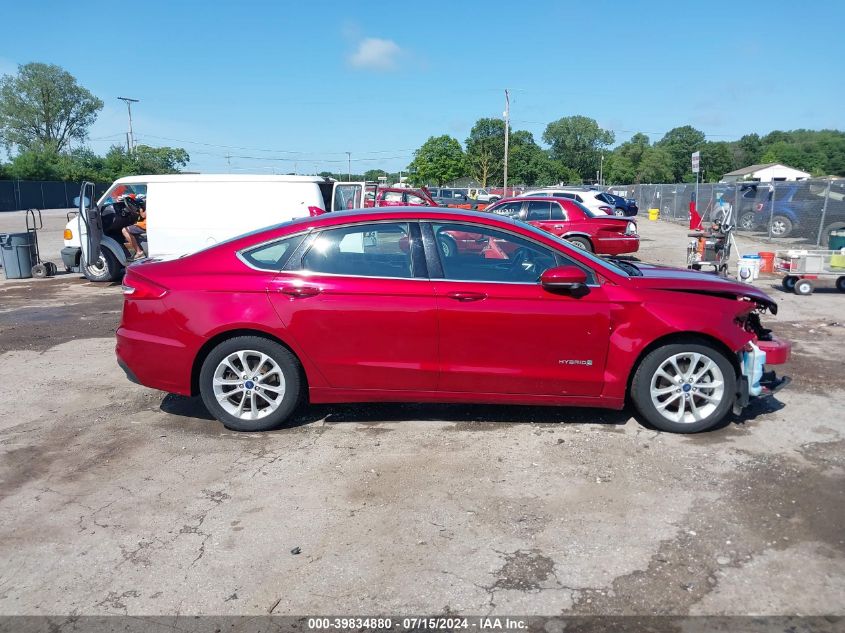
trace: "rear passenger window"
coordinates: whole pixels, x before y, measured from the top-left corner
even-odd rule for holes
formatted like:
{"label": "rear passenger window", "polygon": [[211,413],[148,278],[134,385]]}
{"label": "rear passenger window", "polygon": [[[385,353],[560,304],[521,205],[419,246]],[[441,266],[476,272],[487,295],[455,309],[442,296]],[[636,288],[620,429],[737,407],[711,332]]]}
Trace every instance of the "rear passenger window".
{"label": "rear passenger window", "polygon": [[560,204],[556,202],[552,202],[551,209],[551,220],[566,220],[566,216]]}
{"label": "rear passenger window", "polygon": [[541,221],[550,219],[550,202],[530,201],[529,200],[526,221]]}
{"label": "rear passenger window", "polygon": [[264,270],[273,270],[278,271],[283,268],[288,258],[295,248],[303,238],[302,235],[280,240],[245,251],[241,253],[241,257],[249,264],[254,267]]}
{"label": "rear passenger window", "polygon": [[302,259],[302,269],[319,273],[356,276],[406,278],[413,277],[409,229],[408,223],[372,224],[327,230],[320,233]]}

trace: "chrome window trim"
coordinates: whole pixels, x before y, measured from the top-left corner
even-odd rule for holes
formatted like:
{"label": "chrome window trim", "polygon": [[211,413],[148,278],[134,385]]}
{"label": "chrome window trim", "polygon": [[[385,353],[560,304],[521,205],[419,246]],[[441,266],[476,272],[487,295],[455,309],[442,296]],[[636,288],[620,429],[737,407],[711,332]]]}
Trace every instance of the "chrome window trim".
{"label": "chrome window trim", "polygon": [[273,238],[248,247],[243,248],[235,252],[236,257],[247,267],[260,272],[279,272],[283,269],[263,268],[257,267],[247,260],[244,253],[254,250],[273,243],[301,236],[306,236],[315,229],[309,227],[308,229],[280,237]]}

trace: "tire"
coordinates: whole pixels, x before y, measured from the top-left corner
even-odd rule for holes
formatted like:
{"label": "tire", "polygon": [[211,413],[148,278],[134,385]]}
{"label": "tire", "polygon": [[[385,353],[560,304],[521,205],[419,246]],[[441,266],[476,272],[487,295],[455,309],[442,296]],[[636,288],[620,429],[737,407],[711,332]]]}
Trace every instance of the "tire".
{"label": "tire", "polygon": [[845,229],[845,222],[833,222],[823,228],[821,238],[820,246],[825,249],[829,249],[830,232],[836,230],[841,230]]}
{"label": "tire", "polygon": [[[647,422],[656,428],[667,432],[680,433],[696,433],[710,429],[722,422],[731,409],[735,400],[737,380],[733,364],[722,352],[706,342],[692,341],[665,345],[650,352],[639,365],[632,381],[630,395],[634,405]],[[702,372],[697,381],[680,383],[668,380],[661,372],[668,376],[695,378],[695,374]],[[675,365],[680,371],[679,375],[674,369]],[[695,409],[691,408],[690,403],[695,404]],[[691,364],[693,373],[689,374]]]}
{"label": "tire", "polygon": [[108,282],[116,280],[119,276],[121,271],[121,267],[115,256],[106,248],[102,248],[100,252],[100,257],[94,265],[88,266],[84,265],[84,261],[81,258],[80,267],[85,277],[93,282]]}
{"label": "tire", "polygon": [[41,279],[48,277],[48,270],[45,264],[41,263],[33,266],[31,270],[32,277]]}
{"label": "tire", "polygon": [[620,217],[624,217],[627,215],[626,214],[625,210],[620,208],[616,208],[614,214],[615,216]]}
{"label": "tire", "polygon": [[564,238],[568,241],[575,247],[589,252],[593,252],[592,245],[588,239],[583,237],[574,236],[572,237]]}
{"label": "tire", "polygon": [[457,244],[453,238],[447,235],[440,235],[439,240],[441,255],[446,258],[454,257],[457,253]]}
{"label": "tire", "polygon": [[791,275],[786,275],[782,281],[782,285],[784,289],[790,292],[794,291],[795,285],[798,280],[798,277]]}
{"label": "tire", "polygon": [[738,229],[746,231],[752,231],[756,228],[757,224],[756,214],[753,212],[747,212],[742,214],[739,218],[738,223]]}
{"label": "tire", "polygon": [[[199,386],[202,399],[209,412],[228,429],[247,432],[264,431],[278,428],[288,419],[300,402],[303,391],[301,366],[295,356],[287,349],[277,342],[257,336],[239,336],[222,342],[212,350],[203,362],[199,379]],[[230,381],[225,384],[215,386],[215,379]],[[251,418],[253,411],[259,412],[260,417]],[[244,369],[244,362],[248,371],[239,375]],[[225,397],[228,393],[235,394],[230,397]],[[238,415],[239,408],[243,414]]]}
{"label": "tire", "polygon": [[835,284],[836,288],[841,292],[845,292],[845,276],[839,276],[841,277],[837,277]]}
{"label": "tire", "polygon": [[794,289],[795,295],[806,296],[812,294],[814,289],[813,283],[807,279],[800,279],[795,282]]}
{"label": "tire", "polygon": [[770,226],[771,235],[775,238],[788,238],[793,231],[793,223],[788,217],[781,215],[775,215],[772,219]]}

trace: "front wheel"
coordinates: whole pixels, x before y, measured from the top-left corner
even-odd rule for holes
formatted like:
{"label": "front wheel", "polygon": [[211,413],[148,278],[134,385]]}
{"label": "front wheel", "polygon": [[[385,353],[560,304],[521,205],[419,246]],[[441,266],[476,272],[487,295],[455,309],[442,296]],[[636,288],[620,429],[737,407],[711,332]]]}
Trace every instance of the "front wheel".
{"label": "front wheel", "polygon": [[788,217],[781,215],[775,215],[772,219],[770,227],[772,237],[779,238],[787,238],[793,231],[793,223]]}
{"label": "front wheel", "polygon": [[757,225],[756,214],[753,212],[747,212],[742,214],[739,218],[738,223],[738,228],[742,230],[749,231],[753,231]]}
{"label": "front wheel", "polygon": [[203,401],[211,414],[229,429],[248,432],[269,430],[278,427],[288,419],[300,401],[302,386],[300,366],[295,356],[287,349],[277,342],[257,336],[241,336],[224,341],[214,348],[204,361],[200,372],[199,385]]}
{"label": "front wheel", "polygon": [[736,375],[732,363],[721,351],[705,343],[686,342],[666,345],[653,350],[642,361],[636,371],[631,386],[631,398],[638,411],[651,425],[663,431],[679,433],[695,433],[709,429],[719,424],[730,411],[736,396]]}
{"label": "front wheel", "polygon": [[100,255],[96,262],[90,265],[85,265],[84,259],[80,261],[80,267],[85,277],[91,281],[96,282],[108,282],[116,280],[119,276],[121,271],[121,265],[111,251],[106,248],[101,248]]}
{"label": "front wheel", "polygon": [[794,290],[795,294],[802,296],[806,296],[812,294],[814,288],[813,284],[810,280],[806,279],[798,279],[794,285]]}
{"label": "front wheel", "polygon": [[837,278],[835,283],[837,290],[841,292],[845,292],[845,276],[841,276]]}

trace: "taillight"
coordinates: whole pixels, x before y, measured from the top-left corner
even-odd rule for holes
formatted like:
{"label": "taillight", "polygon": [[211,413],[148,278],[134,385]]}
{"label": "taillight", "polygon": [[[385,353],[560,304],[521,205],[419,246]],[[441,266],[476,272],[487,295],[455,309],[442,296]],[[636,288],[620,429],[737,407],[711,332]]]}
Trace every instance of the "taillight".
{"label": "taillight", "polygon": [[67,228],[65,230],[64,228],[63,239],[66,240],[72,240],[73,238],[73,231]]}
{"label": "taillight", "polygon": [[629,221],[627,224],[625,234],[628,235],[635,235],[637,232],[637,227],[635,223]]}
{"label": "taillight", "polygon": [[761,203],[757,203],[756,206],[756,211],[762,211],[764,207],[765,206]]}
{"label": "taillight", "polygon": [[327,212],[323,209],[319,207],[315,206],[309,206],[308,209],[311,217],[315,217],[326,213]]}
{"label": "taillight", "polygon": [[124,295],[129,298],[141,300],[142,299],[159,299],[163,297],[167,294],[168,290],[161,286],[140,276],[131,274],[128,271],[125,276],[121,287]]}

